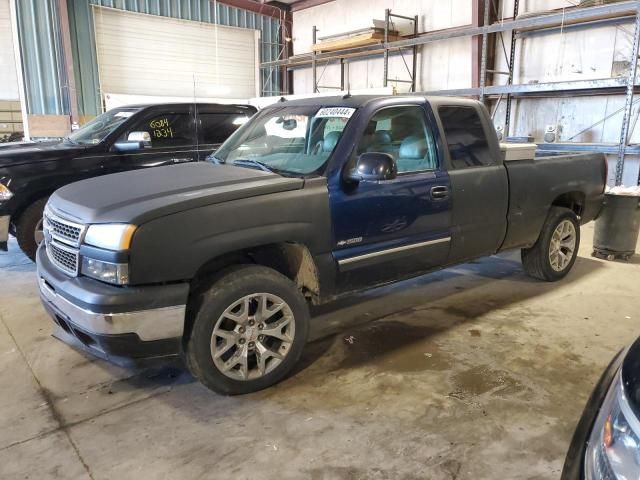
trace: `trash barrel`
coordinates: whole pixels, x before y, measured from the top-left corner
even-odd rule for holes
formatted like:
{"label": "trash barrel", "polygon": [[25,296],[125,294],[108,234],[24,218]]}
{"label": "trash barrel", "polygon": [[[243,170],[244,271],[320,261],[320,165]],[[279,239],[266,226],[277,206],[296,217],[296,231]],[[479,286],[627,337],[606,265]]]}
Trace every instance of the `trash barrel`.
{"label": "trash barrel", "polygon": [[636,195],[611,194],[606,193],[603,208],[596,222],[593,246],[594,246],[594,255],[612,260],[618,258],[629,259],[635,252],[640,229],[640,197]]}

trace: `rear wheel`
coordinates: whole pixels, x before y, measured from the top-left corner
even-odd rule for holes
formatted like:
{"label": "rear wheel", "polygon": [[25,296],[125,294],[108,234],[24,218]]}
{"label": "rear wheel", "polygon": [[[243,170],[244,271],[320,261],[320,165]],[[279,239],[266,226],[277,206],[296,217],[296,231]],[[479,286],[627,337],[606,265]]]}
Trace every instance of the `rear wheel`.
{"label": "rear wheel", "polygon": [[19,246],[24,253],[33,261],[35,261],[36,252],[39,245],[44,239],[43,230],[43,211],[48,199],[44,198],[38,200],[25,209],[21,215],[16,225],[15,235]]}
{"label": "rear wheel", "polygon": [[580,231],[578,219],[572,210],[561,207],[552,207],[537,242],[530,248],[522,250],[522,261],[524,269],[528,275],[541,280],[550,281],[556,281],[561,279],[571,270],[576,259],[580,241]]}
{"label": "rear wheel", "polygon": [[292,281],[274,270],[265,267],[252,265],[234,267],[222,275],[205,291],[198,297],[194,323],[186,343],[187,363],[193,375],[207,387],[219,393],[231,395],[248,393],[263,389],[280,381],[292,370],[299,359],[307,339],[309,320],[309,313],[305,299]]}

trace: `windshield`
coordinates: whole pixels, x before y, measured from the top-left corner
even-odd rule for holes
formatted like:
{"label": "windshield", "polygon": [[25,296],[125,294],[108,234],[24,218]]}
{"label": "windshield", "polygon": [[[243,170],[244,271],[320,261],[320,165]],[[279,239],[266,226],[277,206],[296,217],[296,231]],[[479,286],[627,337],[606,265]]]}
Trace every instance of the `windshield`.
{"label": "windshield", "polygon": [[68,136],[66,139],[75,144],[88,145],[99,143],[111,133],[120,125],[139,110],[134,108],[115,108],[98,116]]}
{"label": "windshield", "polygon": [[213,159],[221,163],[235,163],[253,168],[260,164],[266,169],[296,175],[306,175],[317,171],[324,165],[336,146],[348,121],[356,109],[343,107],[295,106],[285,106],[267,109],[254,118],[230,137],[214,155]]}

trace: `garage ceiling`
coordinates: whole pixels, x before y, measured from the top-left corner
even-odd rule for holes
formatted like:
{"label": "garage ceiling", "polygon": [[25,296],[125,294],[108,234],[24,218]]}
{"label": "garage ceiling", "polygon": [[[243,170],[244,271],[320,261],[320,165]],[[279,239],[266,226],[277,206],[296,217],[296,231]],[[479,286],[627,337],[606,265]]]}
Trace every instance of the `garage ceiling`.
{"label": "garage ceiling", "polygon": [[214,97],[225,98],[248,98],[260,95],[257,78],[259,70],[258,31],[128,12],[102,7],[94,7],[95,30],[101,91],[107,93],[142,95]]}

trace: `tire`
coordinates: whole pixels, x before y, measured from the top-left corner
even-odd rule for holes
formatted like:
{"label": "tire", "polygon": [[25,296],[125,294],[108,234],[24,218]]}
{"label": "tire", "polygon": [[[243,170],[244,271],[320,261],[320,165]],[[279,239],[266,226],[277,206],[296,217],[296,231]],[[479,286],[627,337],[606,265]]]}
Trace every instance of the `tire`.
{"label": "tire", "polygon": [[33,261],[35,261],[36,253],[38,246],[35,236],[37,227],[42,228],[42,223],[43,211],[48,198],[43,198],[34,202],[23,211],[17,222],[15,234],[18,244],[22,251]]}
{"label": "tire", "polygon": [[[307,340],[309,327],[309,310],[306,300],[293,282],[283,275],[269,268],[253,265],[243,265],[229,268],[216,278],[210,287],[202,291],[194,300],[194,322],[185,340],[186,362],[193,376],[210,389],[223,395],[235,395],[253,392],[266,388],[280,381],[292,371],[299,359]],[[261,316],[257,309],[260,301],[267,306],[267,311]],[[214,353],[220,356],[214,360]]]}
{"label": "tire", "polygon": [[[566,276],[575,263],[580,242],[580,225],[577,217],[572,210],[561,207],[552,207],[544,224],[539,238],[531,248],[522,249],[521,254],[524,270],[530,276],[545,281],[558,281]],[[554,239],[554,233],[562,225],[565,230],[559,231]],[[551,250],[557,248],[561,255],[555,255]],[[570,240],[573,234],[574,241]]]}

